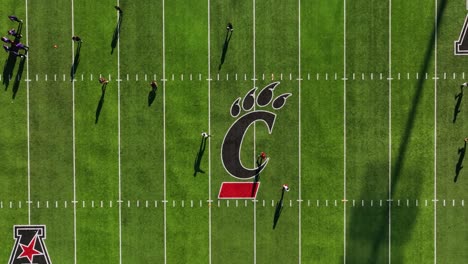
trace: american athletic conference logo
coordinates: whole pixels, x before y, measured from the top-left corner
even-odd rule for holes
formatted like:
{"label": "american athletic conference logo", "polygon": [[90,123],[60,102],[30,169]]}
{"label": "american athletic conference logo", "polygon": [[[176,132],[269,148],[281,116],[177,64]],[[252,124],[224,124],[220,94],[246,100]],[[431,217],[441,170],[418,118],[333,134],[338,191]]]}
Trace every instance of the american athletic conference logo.
{"label": "american athletic conference logo", "polygon": [[24,264],[28,263],[33,264],[51,264],[51,263],[46,246],[44,242],[46,238],[46,229],[45,225],[29,226],[28,225],[22,226],[18,225],[13,228],[14,235],[12,236],[15,240],[15,244],[12,250],[10,258],[8,264]]}
{"label": "american athletic conference logo", "polygon": [[[464,22],[462,28],[460,32],[459,37],[454,43],[454,55],[468,55],[468,14],[466,14]],[[441,9],[445,8],[445,1],[444,3],[443,1]],[[468,1],[467,4],[466,8],[468,11]]]}
{"label": "american athletic conference logo", "polygon": [[[230,111],[231,116],[236,119],[226,133],[222,144],[221,153],[221,161],[226,171],[232,176],[238,179],[245,180],[252,179],[261,173],[269,162],[269,157],[257,164],[257,167],[251,168],[245,167],[241,160],[241,149],[244,137],[251,125],[258,121],[262,121],[267,126],[269,134],[273,132],[276,116],[273,112],[261,109],[257,110],[253,110],[255,104],[261,108],[271,105],[274,110],[279,110],[284,106],[288,97],[292,95],[291,93],[285,93],[278,96],[274,99],[274,91],[281,82],[273,82],[265,87],[256,95],[257,87],[252,89],[242,98],[240,97],[235,100],[231,106]],[[254,183],[244,183],[240,182],[228,183],[224,182],[221,187],[219,198],[255,198],[258,187],[256,180]],[[242,110],[248,112],[240,116]]]}

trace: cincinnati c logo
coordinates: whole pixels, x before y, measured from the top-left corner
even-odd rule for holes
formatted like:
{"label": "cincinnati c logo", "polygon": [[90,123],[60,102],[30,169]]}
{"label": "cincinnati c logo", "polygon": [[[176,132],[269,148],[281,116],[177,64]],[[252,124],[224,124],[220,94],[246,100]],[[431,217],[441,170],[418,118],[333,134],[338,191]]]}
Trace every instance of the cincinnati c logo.
{"label": "cincinnati c logo", "polygon": [[14,234],[15,244],[11,253],[10,259],[8,264],[28,264],[26,263],[35,264],[51,264],[51,262],[44,241],[46,238],[46,227],[43,225],[39,225],[35,226],[14,226]]}
{"label": "cincinnati c logo", "polygon": [[244,136],[251,125],[258,121],[262,121],[267,127],[270,135],[273,130],[276,117],[275,113],[264,110],[253,110],[255,102],[260,108],[265,107],[271,103],[274,110],[279,110],[284,106],[288,97],[292,95],[291,93],[281,94],[273,100],[274,90],[280,83],[275,82],[268,85],[261,90],[257,97],[255,95],[257,88],[252,89],[242,98],[237,98],[231,106],[230,113],[232,117],[237,118],[240,114],[242,109],[247,112],[236,120],[227,131],[223,141],[221,155],[223,166],[230,175],[236,178],[245,180],[255,177],[265,168],[268,163],[269,159],[264,160],[258,167],[248,168],[244,166],[240,158],[240,153]]}

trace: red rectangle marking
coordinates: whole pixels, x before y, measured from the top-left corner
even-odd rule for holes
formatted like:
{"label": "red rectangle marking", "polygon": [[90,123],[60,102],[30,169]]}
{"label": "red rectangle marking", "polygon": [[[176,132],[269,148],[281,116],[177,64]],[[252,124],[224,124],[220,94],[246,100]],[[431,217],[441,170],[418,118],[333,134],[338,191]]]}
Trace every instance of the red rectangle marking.
{"label": "red rectangle marking", "polygon": [[221,186],[219,194],[217,199],[255,199],[261,182],[223,182]]}

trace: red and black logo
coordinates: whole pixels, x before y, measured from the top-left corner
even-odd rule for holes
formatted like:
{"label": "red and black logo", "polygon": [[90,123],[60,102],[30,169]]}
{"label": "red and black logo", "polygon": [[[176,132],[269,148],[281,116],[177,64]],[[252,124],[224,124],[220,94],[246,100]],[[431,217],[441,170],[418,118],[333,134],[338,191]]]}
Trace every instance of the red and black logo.
{"label": "red and black logo", "polygon": [[248,112],[236,120],[229,129],[226,134],[222,145],[221,158],[225,169],[231,176],[244,180],[252,178],[259,174],[265,167],[269,160],[268,158],[256,167],[252,168],[246,168],[242,163],[240,159],[240,153],[244,137],[249,127],[255,122],[260,121],[266,125],[270,134],[272,133],[276,117],[275,113],[264,110],[253,110],[255,104],[261,108],[265,107],[271,103],[273,109],[278,110],[283,107],[291,93],[282,94],[273,100],[274,90],[280,83],[278,82],[273,82],[262,89],[256,98],[255,92],[258,88],[253,88],[247,93],[243,99],[237,98],[231,106],[231,116],[237,119],[242,109]]}
{"label": "red and black logo", "polygon": [[287,99],[292,94],[288,93],[282,94],[273,100],[273,91],[280,82],[274,82],[262,89],[255,99],[255,92],[258,88],[253,88],[247,93],[242,101],[242,107],[240,97],[235,100],[231,107],[231,117],[238,117],[242,109],[245,111],[250,111],[237,119],[228,130],[224,139],[221,152],[221,159],[226,170],[230,174],[234,177],[245,180],[255,177],[264,169],[268,162],[268,158],[264,160],[262,164],[255,168],[246,168],[242,163],[240,159],[240,152],[245,134],[251,125],[258,121],[262,121],[268,127],[268,131],[271,135],[275,122],[276,114],[265,110],[253,110],[255,102],[260,107],[265,107],[273,101],[272,106],[274,110],[282,109]]}
{"label": "red and black logo", "polygon": [[[246,199],[255,198],[260,184],[258,175],[264,170],[269,161],[264,152],[259,155],[257,159],[256,167],[245,167],[241,160],[241,150],[244,138],[248,129],[256,122],[260,122],[266,125],[270,135],[273,130],[276,118],[276,114],[267,108],[271,103],[271,108],[276,111],[282,108],[285,104],[288,97],[292,95],[291,93],[285,93],[274,98],[274,90],[280,83],[274,82],[269,84],[265,87],[256,95],[257,87],[251,89],[243,98],[239,97],[231,104],[230,115],[236,119],[226,133],[222,144],[221,159],[223,165],[225,169],[231,176],[241,180],[246,180],[254,178],[254,182],[223,182],[218,196],[219,199]],[[242,109],[247,113],[241,115]]]}
{"label": "red and black logo", "polygon": [[35,226],[14,226],[14,234],[15,244],[11,253],[9,264],[51,264],[51,262],[44,241],[46,238],[46,229],[45,225],[39,225]]}

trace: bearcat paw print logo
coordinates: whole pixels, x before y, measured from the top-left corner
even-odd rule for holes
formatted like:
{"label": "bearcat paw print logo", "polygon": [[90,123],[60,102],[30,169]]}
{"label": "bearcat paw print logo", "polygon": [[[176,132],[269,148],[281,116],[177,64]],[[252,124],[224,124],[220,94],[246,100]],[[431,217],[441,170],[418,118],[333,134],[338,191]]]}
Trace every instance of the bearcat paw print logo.
{"label": "bearcat paw print logo", "polygon": [[[234,177],[241,179],[249,179],[254,177],[260,173],[265,167],[269,161],[268,157],[262,164],[254,168],[246,168],[242,163],[240,156],[240,152],[245,134],[251,125],[258,121],[265,123],[271,135],[276,118],[276,113],[262,109],[270,104],[274,110],[280,110],[286,103],[288,97],[292,95],[291,93],[285,93],[274,98],[274,91],[281,82],[273,82],[265,87],[256,95],[257,88],[251,89],[243,98],[239,97],[231,104],[230,113],[232,117],[237,118],[226,133],[223,141],[221,154],[224,167],[228,173]],[[243,109],[246,113],[240,116]],[[255,103],[258,107],[254,111]]]}

